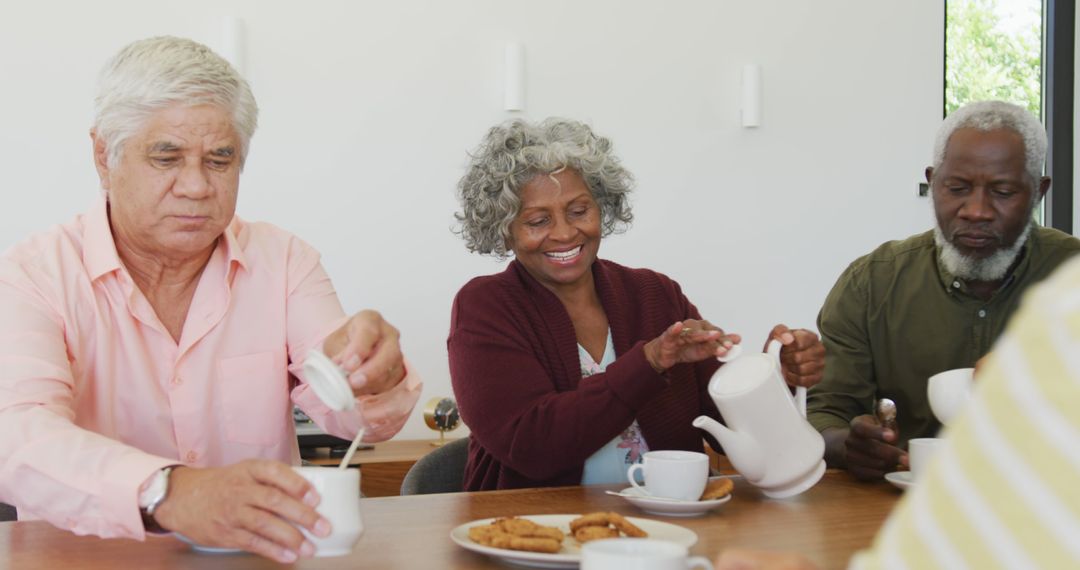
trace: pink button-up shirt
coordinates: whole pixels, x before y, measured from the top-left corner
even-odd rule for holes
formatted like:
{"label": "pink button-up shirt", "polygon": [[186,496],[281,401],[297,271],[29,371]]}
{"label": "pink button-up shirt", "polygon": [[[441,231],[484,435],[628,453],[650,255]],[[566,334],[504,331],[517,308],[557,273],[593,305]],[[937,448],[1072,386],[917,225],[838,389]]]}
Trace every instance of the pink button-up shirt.
{"label": "pink button-up shirt", "polygon": [[[293,401],[328,433],[351,440],[361,425],[367,427],[365,441],[385,440],[400,430],[419,397],[421,383],[413,372],[388,393],[359,398],[355,411],[331,412],[303,382],[302,363],[306,353],[347,320],[315,249],[273,225],[232,220],[202,273],[178,343],[173,339],[118,258],[103,198],[90,212],[12,248],[0,258],[0,500],[17,505],[20,518],[41,518],[77,533],[140,538],[145,534],[136,502],[140,486],[155,471],[167,465],[222,466],[253,457],[300,463],[291,410]],[[290,372],[302,381],[290,393]]]}

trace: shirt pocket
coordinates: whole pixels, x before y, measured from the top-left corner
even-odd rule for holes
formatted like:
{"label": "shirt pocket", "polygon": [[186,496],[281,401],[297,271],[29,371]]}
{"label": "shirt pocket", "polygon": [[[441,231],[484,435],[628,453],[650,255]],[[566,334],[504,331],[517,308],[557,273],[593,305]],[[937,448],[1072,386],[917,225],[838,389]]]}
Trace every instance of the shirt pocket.
{"label": "shirt pocket", "polygon": [[223,413],[226,439],[234,442],[253,445],[268,446],[281,444],[288,433],[285,422],[291,419],[287,381],[284,366],[277,366],[274,351],[269,351],[247,355],[220,359],[218,363],[219,387],[224,406]]}

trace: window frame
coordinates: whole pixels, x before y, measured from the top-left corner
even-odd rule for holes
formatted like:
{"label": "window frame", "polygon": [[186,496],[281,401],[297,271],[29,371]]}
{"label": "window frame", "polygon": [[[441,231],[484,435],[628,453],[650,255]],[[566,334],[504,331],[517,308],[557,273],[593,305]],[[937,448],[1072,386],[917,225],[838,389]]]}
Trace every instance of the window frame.
{"label": "window frame", "polygon": [[1075,34],[1075,0],[1045,0],[1043,8],[1043,112],[1049,143],[1047,155],[1046,172],[1053,180],[1045,202],[1046,220],[1050,226],[1067,233],[1073,233],[1074,204],[1073,199],[1074,176],[1073,167],[1073,154]]}

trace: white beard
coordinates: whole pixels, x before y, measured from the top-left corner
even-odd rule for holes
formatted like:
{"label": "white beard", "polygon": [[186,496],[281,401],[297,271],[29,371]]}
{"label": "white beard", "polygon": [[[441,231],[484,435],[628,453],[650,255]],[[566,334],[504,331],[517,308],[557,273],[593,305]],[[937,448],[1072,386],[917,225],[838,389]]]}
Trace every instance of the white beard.
{"label": "white beard", "polygon": [[965,255],[950,242],[946,238],[935,218],[934,231],[935,244],[940,248],[939,259],[949,273],[966,281],[978,281],[991,282],[1003,279],[1009,269],[1015,261],[1029,236],[1034,222],[1029,222],[1022,233],[1011,246],[999,250],[987,257],[981,259]]}

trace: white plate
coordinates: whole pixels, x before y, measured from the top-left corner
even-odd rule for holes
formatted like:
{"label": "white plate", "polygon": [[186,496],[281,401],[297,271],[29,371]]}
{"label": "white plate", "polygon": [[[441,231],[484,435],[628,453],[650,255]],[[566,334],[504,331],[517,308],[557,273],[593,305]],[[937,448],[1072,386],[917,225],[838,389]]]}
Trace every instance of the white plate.
{"label": "white plate", "polygon": [[885,477],[886,481],[903,490],[905,490],[912,486],[914,482],[910,471],[899,471],[886,474]]}
{"label": "white plate", "polygon": [[241,549],[218,547],[204,545],[196,543],[191,539],[179,533],[173,533],[173,536],[179,540],[188,544],[192,550],[202,553],[211,554],[227,554],[244,553],[245,551]]}
{"label": "white plate", "polygon": [[[543,568],[577,568],[580,563],[580,543],[570,535],[565,538],[560,551],[553,554],[518,551],[495,548],[479,544],[471,540],[468,535],[469,527],[489,525],[495,518],[488,518],[474,521],[460,525],[452,530],[450,536],[454,542],[466,549],[491,556],[511,564]],[[629,521],[648,533],[649,537],[671,541],[689,548],[697,542],[698,536],[691,530],[669,523],[634,517],[626,517]],[[569,533],[569,523],[582,515],[572,514],[557,514],[553,515],[529,515],[521,517],[542,525],[557,527],[565,533]]]}
{"label": "white plate", "polygon": [[687,501],[664,499],[658,499],[645,495],[643,491],[635,487],[630,487],[620,491],[624,499],[648,513],[664,516],[677,517],[690,517],[699,516],[728,502],[731,498],[731,494],[712,500]]}

